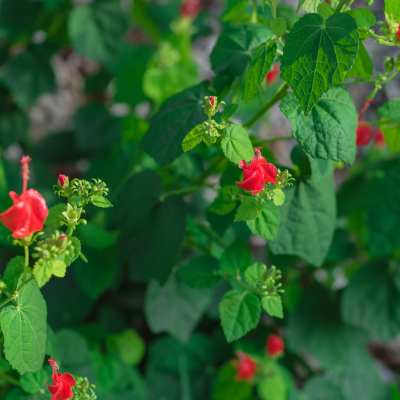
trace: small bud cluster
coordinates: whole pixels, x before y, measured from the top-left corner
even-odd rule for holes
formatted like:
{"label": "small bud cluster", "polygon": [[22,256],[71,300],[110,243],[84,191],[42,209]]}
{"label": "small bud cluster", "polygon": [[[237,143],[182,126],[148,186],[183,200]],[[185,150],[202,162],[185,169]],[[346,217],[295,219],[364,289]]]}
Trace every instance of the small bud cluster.
{"label": "small bud cluster", "polygon": [[57,231],[52,236],[52,237],[38,242],[34,249],[36,252],[31,257],[43,259],[45,261],[54,260],[61,255],[64,254],[69,255],[69,249],[72,245],[72,243],[64,233]]}
{"label": "small bud cluster", "polygon": [[278,173],[277,175],[276,182],[272,187],[268,187],[272,184],[268,183],[266,185],[261,193],[265,195],[265,197],[269,200],[275,199],[278,195],[278,192],[287,186],[293,186],[293,183],[295,180],[289,172],[288,170],[280,171],[282,170],[278,169]]}
{"label": "small bud cluster", "polygon": [[94,391],[95,387],[96,388],[94,384],[90,384],[88,379],[86,378],[74,376],[75,380],[76,380],[76,384],[72,389],[74,395],[73,399],[76,400],[92,400],[97,399],[97,397]]}
{"label": "small bud cluster", "polygon": [[205,100],[205,104],[203,105],[205,114],[209,116],[209,117],[213,117],[218,111],[220,106],[226,102],[222,101],[218,103],[217,99],[219,99],[215,96],[205,96],[204,99]]}
{"label": "small bud cluster", "polygon": [[86,225],[87,223],[86,219],[81,219],[81,215],[86,212],[84,211],[82,207],[77,207],[77,205],[72,206],[69,202],[66,206],[66,211],[62,212],[62,219],[60,222],[60,226],[65,225],[74,229],[80,224]]}
{"label": "small bud cluster", "polygon": [[395,16],[385,13],[385,21],[383,22],[378,22],[378,24],[382,24],[381,29],[382,33],[386,36],[387,40],[396,42],[400,47],[400,22],[393,17]]}
{"label": "small bud cluster", "polygon": [[282,293],[285,291],[281,288],[283,283],[275,283],[282,278],[281,271],[277,270],[275,266],[271,266],[265,273],[263,277],[263,282],[258,284],[258,288],[260,291],[262,296],[278,295],[278,293]]}

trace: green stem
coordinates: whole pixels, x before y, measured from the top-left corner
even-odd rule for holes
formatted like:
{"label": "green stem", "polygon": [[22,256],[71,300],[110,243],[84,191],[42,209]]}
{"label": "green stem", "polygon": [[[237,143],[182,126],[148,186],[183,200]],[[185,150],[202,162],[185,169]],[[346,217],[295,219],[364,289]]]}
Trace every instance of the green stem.
{"label": "green stem", "polygon": [[68,238],[72,235],[73,231],[72,227],[70,226],[68,226],[66,234]]}
{"label": "green stem", "polygon": [[234,92],[231,103],[236,103],[237,101],[238,93],[240,89],[244,75],[246,74],[244,73],[243,73],[238,80],[238,81],[234,89]]}
{"label": "green stem", "polygon": [[0,378],[3,379],[16,386],[21,386],[19,382],[19,381],[12,377],[6,374],[0,373]]}
{"label": "green stem", "polygon": [[207,185],[192,185],[194,186],[190,186],[183,188],[179,189],[170,191],[165,193],[160,196],[160,201],[164,201],[166,197],[173,195],[179,195],[197,191]]}
{"label": "green stem", "polygon": [[290,140],[294,138],[291,136],[283,136],[281,137],[277,137],[263,140],[263,141],[268,143],[269,142],[273,142],[283,140]]}
{"label": "green stem", "polygon": [[259,119],[263,117],[266,112],[276,103],[284,97],[287,91],[288,87],[287,83],[283,82],[281,86],[279,87],[277,92],[273,98],[263,107],[260,110],[248,123],[244,125],[244,128],[248,129],[252,127],[255,123],[257,123]]}
{"label": "green stem", "polygon": [[[34,279],[33,275],[32,277],[22,283],[19,288],[15,289],[17,290],[15,291],[19,293],[24,286]],[[0,306],[1,308],[1,304]]]}
{"label": "green stem", "polygon": [[364,29],[362,28],[357,29],[361,32],[370,34],[370,35],[379,41],[379,43],[389,46],[396,46],[396,43],[392,42],[389,42],[384,39],[387,39],[383,36],[376,35],[373,31],[372,33],[371,30]]}
{"label": "green stem", "polygon": [[28,246],[24,246],[25,259],[24,270],[23,277],[23,281],[25,281],[26,277],[27,269],[29,265],[29,248]]}
{"label": "green stem", "polygon": [[261,105],[264,106],[264,100],[263,98],[261,86],[258,88],[258,91],[260,99]]}
{"label": "green stem", "polygon": [[85,263],[88,263],[88,260],[87,259],[81,251],[79,254],[79,255],[83,260]]}
{"label": "green stem", "polygon": [[235,276],[231,274],[227,274],[223,277],[231,279],[238,283],[245,291],[249,291],[254,293],[257,294],[261,294],[255,289],[254,289],[243,283],[240,277]]}
{"label": "green stem", "polygon": [[[282,46],[283,49],[285,45],[282,41],[281,38],[277,38],[278,43]],[[284,53],[282,52],[281,52],[278,48],[277,51],[278,52],[282,54]]]}
{"label": "green stem", "polygon": [[360,123],[358,123],[358,126],[365,126],[376,125],[380,125],[384,123],[380,120],[377,121],[372,121]]}
{"label": "green stem", "polygon": [[347,0],[341,0],[334,12],[334,14],[335,14],[339,13],[342,9]]}
{"label": "green stem", "polygon": [[278,54],[283,55],[283,52],[278,49],[276,50]]}
{"label": "green stem", "polygon": [[253,9],[251,18],[251,22],[254,24],[258,22],[257,9],[257,0],[253,0]]}
{"label": "green stem", "polygon": [[224,248],[226,248],[230,245],[222,238],[210,227],[206,225],[199,223],[198,225],[200,229],[201,229]]}

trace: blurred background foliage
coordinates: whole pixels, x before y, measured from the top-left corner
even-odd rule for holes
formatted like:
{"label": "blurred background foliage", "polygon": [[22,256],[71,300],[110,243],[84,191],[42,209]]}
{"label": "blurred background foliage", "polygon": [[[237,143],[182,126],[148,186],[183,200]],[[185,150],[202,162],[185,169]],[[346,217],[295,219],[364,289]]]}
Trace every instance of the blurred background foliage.
{"label": "blurred background foliage", "polygon": [[[252,235],[245,222],[233,223],[234,211],[225,217],[207,211],[217,192],[209,187],[181,198],[170,197],[161,206],[157,201],[162,192],[186,187],[201,177],[220,150],[203,144],[162,167],[138,146],[149,127],[149,120],[168,97],[214,76],[208,58],[222,28],[220,20],[226,5],[222,0],[202,0],[202,10],[194,21],[180,17],[180,1],[110,0],[0,0],[0,202],[2,211],[10,205],[9,190],[21,190],[18,160],[23,153],[33,158],[30,186],[42,193],[50,207],[60,202],[50,189],[61,172],[71,178],[100,178],[108,184],[115,211],[88,210],[88,226],[79,226],[78,235],[89,263],[78,260],[63,279],[54,278],[42,289],[49,309],[47,353],[58,361],[63,371],[85,376],[97,386],[98,399],[163,400],[191,399],[240,400],[252,399],[399,400],[400,395],[396,388],[400,366],[400,287],[398,258],[400,247],[400,162],[387,148],[368,147],[359,149],[355,166],[336,168],[337,210],[336,228],[331,248],[320,269],[295,256],[273,254],[264,239]],[[170,276],[171,269],[187,265],[192,257],[208,253],[220,258],[223,251],[237,240],[248,245],[253,260],[275,265],[283,271],[285,319],[277,321],[264,314],[258,327],[243,339],[228,346],[223,335],[218,316],[218,302],[230,286],[225,282],[211,290],[190,289]],[[287,344],[286,355],[279,364],[281,380],[270,388],[252,394],[244,382],[235,382],[229,363],[238,349],[262,356],[266,338],[273,331],[283,336]],[[253,141],[290,134],[290,124],[276,106],[252,131]],[[42,395],[24,393],[3,376],[12,374],[3,357],[0,361],[0,399],[42,400]],[[262,150],[267,160],[291,167],[290,154],[295,141],[282,141]],[[380,91],[363,119],[377,119],[376,109],[389,99],[400,97],[399,80]],[[235,165],[226,163],[208,180],[223,186],[239,178],[240,172]],[[0,268],[4,269],[9,259],[19,254],[8,239],[9,232],[0,225]],[[383,71],[383,57],[395,55],[395,50],[376,45],[371,39],[365,43],[375,63],[375,71]],[[280,1],[277,14],[285,17],[290,29],[299,17],[296,1]],[[234,118],[247,120],[261,105],[256,95],[246,106],[238,95],[240,110]],[[358,110],[373,87],[367,84],[348,87]],[[267,101],[277,89],[279,83],[262,87],[262,98]],[[267,5],[264,13],[259,6],[259,23],[266,23],[272,16]],[[378,19],[384,19],[382,1],[375,0],[374,9]],[[50,370],[45,367],[33,392],[37,394]],[[250,5],[236,20],[250,19]],[[163,287],[156,281],[146,282],[156,272]],[[24,378],[13,373],[24,389]],[[224,100],[228,103],[233,95],[228,93]]]}

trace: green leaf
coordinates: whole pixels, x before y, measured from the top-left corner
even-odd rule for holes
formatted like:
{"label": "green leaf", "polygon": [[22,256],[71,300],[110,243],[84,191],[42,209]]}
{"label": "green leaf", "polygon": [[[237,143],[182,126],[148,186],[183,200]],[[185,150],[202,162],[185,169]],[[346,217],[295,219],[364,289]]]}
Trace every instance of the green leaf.
{"label": "green leaf", "polygon": [[273,199],[274,203],[276,206],[280,206],[284,204],[285,199],[285,195],[282,189],[275,189],[274,192]]}
{"label": "green leaf", "polygon": [[69,253],[68,255],[64,254],[59,258],[60,260],[64,261],[67,267],[68,267],[78,258],[81,251],[81,244],[79,240],[75,237],[69,237],[69,239],[72,243],[72,247],[69,248]]}
{"label": "green leaf", "polygon": [[54,93],[56,88],[54,72],[47,56],[40,46],[35,46],[30,50],[20,53],[3,66],[0,72],[0,79],[11,91],[17,104],[23,109],[27,109],[35,104],[40,95],[47,93]]}
{"label": "green leaf", "polygon": [[284,204],[280,209],[280,223],[278,233],[276,239],[268,244],[271,250],[275,254],[285,254],[294,255],[300,257],[312,265],[316,266],[320,266],[323,262],[329,250],[333,236],[336,219],[336,205],[333,181],[330,176],[316,183],[309,181],[297,181],[294,187],[285,191],[286,199]]}
{"label": "green leaf", "polygon": [[[257,52],[250,65],[246,80],[246,83],[244,92],[243,99],[246,104],[250,101],[253,96],[257,91],[264,79],[267,73],[271,68],[273,62],[275,58],[277,47],[276,43],[274,41],[270,41],[265,44],[261,44],[258,49]],[[271,20],[271,24],[275,20]],[[278,17],[283,19],[282,17]]]}
{"label": "green leaf", "polygon": [[396,121],[400,121],[400,99],[392,99],[394,100],[390,100],[382,106],[378,108],[377,113],[383,117]]}
{"label": "green leaf", "polygon": [[246,282],[251,286],[255,286],[260,283],[264,281],[264,276],[267,269],[265,265],[257,262],[251,265],[246,269],[244,274]]}
{"label": "green leaf", "polygon": [[355,161],[356,148],[355,141],[356,141],[357,113],[353,102],[346,88],[339,87],[335,87],[321,97],[321,99],[308,116],[304,115],[299,104],[292,94],[288,93],[281,102],[280,109],[292,123],[292,135],[307,153],[316,158],[331,159],[335,161],[342,161],[351,164]]}
{"label": "green leaf", "polygon": [[274,296],[268,296],[262,297],[261,301],[262,307],[270,316],[275,317],[282,318],[284,317],[283,312],[282,300],[281,299],[278,295]]}
{"label": "green leaf", "polygon": [[89,5],[81,4],[74,6],[68,17],[68,34],[74,48],[79,54],[104,64],[112,63],[116,55],[124,34],[128,27],[127,19],[119,4],[111,1],[97,1]]}
{"label": "green leaf", "polygon": [[228,121],[231,117],[235,115],[239,109],[239,106],[236,104],[231,104],[226,107],[225,108],[221,115],[221,120],[224,121]]}
{"label": "green leaf", "polygon": [[370,79],[373,73],[373,63],[362,41],[360,40],[358,52],[357,57],[351,70],[347,72],[345,78],[348,79],[356,77],[362,78],[368,80]]}
{"label": "green leaf", "polygon": [[278,232],[278,228],[280,223],[280,214],[279,210],[273,201],[265,200],[262,204],[262,211],[260,215],[255,219],[246,221],[247,225],[253,234],[258,235],[268,240],[275,240]]}
{"label": "green leaf", "polygon": [[[386,142],[389,149],[392,153],[396,153],[400,151],[400,125],[398,122],[397,126],[391,123],[390,122],[392,121],[384,117],[382,119],[383,125],[381,126],[381,130],[384,136]],[[388,122],[388,125],[384,124]]]}
{"label": "green leaf", "polygon": [[286,22],[285,18],[278,16],[277,18],[270,20],[269,25],[270,28],[273,33],[279,38],[283,36],[286,32],[287,27],[286,26]]}
{"label": "green leaf", "polygon": [[[46,304],[38,287],[36,281],[32,280],[19,291],[19,296],[15,299],[16,305],[9,305],[3,308],[0,313],[0,321],[1,329],[4,335],[4,353],[11,366],[21,374],[28,372],[35,372],[41,369],[44,359],[46,343],[46,323],[47,313]],[[22,276],[17,283],[19,287],[22,282]],[[27,273],[27,280],[32,276]]]}
{"label": "green leaf", "polygon": [[322,16],[324,19],[325,20],[332,15],[333,15],[334,11],[329,5],[324,3],[325,4],[320,4],[317,9],[318,14]]}
{"label": "green leaf", "polygon": [[190,261],[186,266],[178,270],[178,274],[182,282],[186,285],[193,288],[208,288],[213,287],[220,283],[222,279],[221,275],[218,273],[219,269],[219,264],[218,260],[214,257],[209,255],[204,255],[195,258]]}
{"label": "green leaf", "polygon": [[349,285],[345,287],[341,305],[341,313],[345,322],[365,330],[375,337],[385,342],[391,340],[398,332],[400,328],[400,273],[397,268],[390,269],[388,264],[383,262],[370,262],[357,270],[351,278]]}
{"label": "green leaf", "polygon": [[367,9],[359,8],[356,9],[347,11],[347,14],[351,15],[356,21],[358,26],[361,28],[369,30],[370,28],[376,24],[376,18],[373,12]]}
{"label": "green leaf", "polygon": [[48,225],[59,222],[60,221],[59,217],[61,217],[66,208],[66,204],[61,203],[49,208],[48,216],[47,217],[44,225]]}
{"label": "green leaf", "polygon": [[182,143],[182,148],[184,152],[186,152],[192,149],[202,142],[203,138],[204,129],[202,128],[204,127],[203,123],[201,123],[193,128],[185,137]]}
{"label": "green leaf", "polygon": [[213,399],[218,400],[248,400],[251,398],[252,390],[252,383],[245,381],[240,381],[235,379],[236,373],[237,375],[236,369],[232,366],[230,362],[226,362],[220,369],[218,373],[213,391]]}
{"label": "green leaf", "polygon": [[101,196],[97,196],[90,202],[94,205],[101,208],[106,208],[113,207],[112,203],[108,200],[108,198]]}
{"label": "green leaf", "polygon": [[226,27],[224,31],[219,37],[210,57],[212,68],[216,73],[223,73],[235,76],[241,75],[244,71],[250,59],[249,54],[262,43],[264,43],[272,37],[273,35],[270,29],[264,25],[258,24],[245,23],[238,25]]}
{"label": "green leaf", "polygon": [[42,391],[47,392],[47,387],[45,382],[49,380],[49,376],[45,370],[42,369],[34,373],[27,373],[23,375],[20,379],[21,388],[27,393],[34,394],[40,393]]}
{"label": "green leaf", "polygon": [[116,237],[112,233],[101,227],[94,224],[94,223],[89,222],[85,225],[79,225],[77,229],[82,240],[83,240],[84,244],[92,248],[99,249],[104,249],[113,246],[116,242]]}
{"label": "green leaf", "polygon": [[192,87],[167,99],[160,107],[158,111],[151,119],[150,127],[141,144],[141,148],[155,159],[161,167],[170,163],[182,153],[182,143],[185,137],[194,127],[203,122],[206,118],[203,108],[201,107],[204,103],[204,96],[213,94],[208,88],[208,82],[203,82],[198,85]]}
{"label": "green leaf", "polygon": [[222,271],[227,273],[236,275],[238,272],[244,272],[250,263],[251,261],[251,254],[249,250],[245,244],[239,239],[238,239],[233,243],[225,250],[220,259],[220,266]]}
{"label": "green leaf", "polygon": [[323,0],[299,0],[298,8],[297,11],[301,10],[300,9],[300,8],[309,13],[316,13],[318,9],[318,7]]}
{"label": "green leaf", "polygon": [[400,18],[400,0],[385,0],[385,13],[386,13],[392,16],[395,21],[398,21]]}
{"label": "green leaf", "polygon": [[146,347],[144,340],[140,336],[135,330],[131,329],[127,329],[122,332],[108,337],[107,338],[107,347],[110,352],[116,352],[120,358],[125,364],[132,365],[136,365],[140,363],[145,353]]}
{"label": "green leaf", "polygon": [[225,10],[222,16],[222,21],[227,21],[239,15],[243,12],[247,5],[249,0],[228,0],[226,9]]}
{"label": "green leaf", "polygon": [[245,197],[242,201],[236,212],[234,222],[242,221],[253,220],[257,218],[262,211],[263,203],[255,196],[250,197]]}
{"label": "green leaf", "polygon": [[151,331],[155,333],[167,332],[181,342],[186,343],[195,327],[210,304],[212,292],[210,290],[190,288],[178,280],[176,276],[172,274],[166,284],[162,288],[157,281],[152,281],[147,288],[144,308],[147,322]]}
{"label": "green leaf", "polygon": [[231,290],[225,294],[219,306],[219,312],[221,320],[221,324],[228,343],[236,340],[242,337],[251,330],[255,328],[259,322],[261,311],[260,301],[256,295],[246,291],[241,293],[236,290]]}
{"label": "green leaf", "polygon": [[272,364],[273,365],[269,366],[267,376],[263,377],[260,381],[257,386],[257,392],[261,400],[287,400],[287,388],[285,380],[280,370],[276,365]]}
{"label": "green leaf", "polygon": [[65,276],[66,270],[66,262],[59,260],[51,260],[47,261],[43,260],[39,260],[39,261],[35,263],[33,270],[33,274],[38,285],[40,289],[49,281],[52,275],[61,278]]}
{"label": "green leaf", "polygon": [[238,187],[235,185],[227,185],[222,187],[219,191],[217,196],[214,200],[212,204],[210,205],[209,210],[216,214],[221,215],[225,215],[229,213],[235,209],[237,202],[237,197]]}
{"label": "green leaf", "polygon": [[225,137],[222,139],[221,144],[222,149],[226,157],[231,161],[237,164],[242,160],[249,160],[253,157],[254,153],[253,147],[251,141],[247,132],[242,126],[232,124],[225,129]]}
{"label": "green leaf", "polygon": [[102,395],[105,392],[113,388],[117,383],[119,379],[120,371],[120,364],[116,358],[112,355],[108,354],[104,354],[99,348],[90,349],[90,360],[93,367],[95,377],[96,385],[96,394]]}
{"label": "green leaf", "polygon": [[45,400],[48,398],[39,394],[28,394],[19,388],[17,388],[10,390],[7,394],[4,400]]}
{"label": "green leaf", "polygon": [[18,256],[11,259],[8,263],[3,276],[2,279],[7,286],[7,291],[13,293],[16,289],[18,280],[20,276],[24,271],[25,259],[23,256]]}
{"label": "green leaf", "polygon": [[29,126],[30,128],[30,123],[26,115],[18,109],[11,108],[7,107],[2,110],[0,114],[0,145],[5,148],[16,142],[24,142],[28,136]]}
{"label": "green leaf", "polygon": [[[323,94],[336,85],[343,82],[345,75],[352,67],[357,54],[359,42],[358,26],[355,21],[349,14],[339,13],[331,16],[325,22],[319,14],[307,14],[296,23],[288,35],[285,46],[281,64],[281,78],[285,80],[292,89],[294,94],[306,116]],[[299,48],[299,42],[302,42],[301,52]]]}

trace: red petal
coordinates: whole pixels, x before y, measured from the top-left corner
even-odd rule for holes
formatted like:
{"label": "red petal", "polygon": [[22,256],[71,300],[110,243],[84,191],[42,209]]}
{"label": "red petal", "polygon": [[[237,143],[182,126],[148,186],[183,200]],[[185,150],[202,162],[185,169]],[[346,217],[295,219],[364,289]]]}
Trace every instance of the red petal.
{"label": "red petal", "polygon": [[75,386],[76,384],[76,382],[72,375],[68,373],[65,373],[61,375],[60,379],[64,381],[71,387]]}
{"label": "red petal", "polygon": [[12,200],[14,205],[19,201],[19,196],[16,192],[12,191],[10,191],[9,193],[9,197],[10,196]]}
{"label": "red petal", "polygon": [[0,214],[0,220],[4,225],[8,229],[14,232],[18,230],[24,223],[27,218],[27,211],[25,206],[23,202],[21,202],[14,205],[7,210]]}
{"label": "red petal", "polygon": [[259,165],[259,166],[263,176],[263,178],[265,182],[269,182],[275,184],[277,175],[277,168],[271,163],[263,163]]}
{"label": "red petal", "polygon": [[239,164],[239,168],[242,169],[248,168],[247,167],[247,162],[245,160],[241,160]]}
{"label": "red petal", "polygon": [[[356,146],[363,146],[368,145],[368,144],[372,138],[373,134],[373,131],[371,126],[358,126],[356,132],[357,137],[356,140]],[[357,122],[362,123],[366,121],[360,120]]]}
{"label": "red petal", "polygon": [[[52,393],[53,395],[51,398],[51,400],[65,400],[72,399],[73,395],[73,393],[69,385],[65,382],[61,381],[62,382],[58,385],[58,389],[56,393]],[[50,386],[49,389],[50,391]]]}
{"label": "red petal", "polygon": [[[264,185],[264,181],[262,177],[262,175],[259,169],[253,173],[251,177],[243,182],[236,182],[237,186],[238,186],[243,189],[249,191],[257,191],[257,193],[262,190],[262,189]],[[253,192],[253,194],[257,194],[255,193]]]}
{"label": "red petal", "polygon": [[46,384],[51,394],[53,395],[58,391],[60,384],[58,383],[55,385],[51,385],[47,384],[47,381]]}

